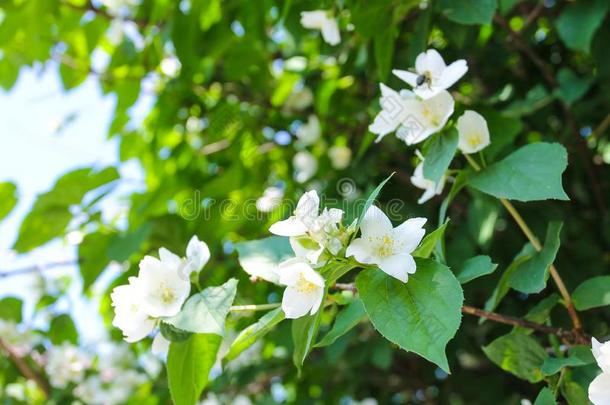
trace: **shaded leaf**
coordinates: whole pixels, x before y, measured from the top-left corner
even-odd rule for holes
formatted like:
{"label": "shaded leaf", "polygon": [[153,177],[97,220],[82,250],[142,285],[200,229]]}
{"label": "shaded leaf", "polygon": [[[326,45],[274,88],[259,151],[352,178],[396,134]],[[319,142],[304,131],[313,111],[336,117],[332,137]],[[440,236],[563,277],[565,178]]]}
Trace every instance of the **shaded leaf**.
{"label": "shaded leaf", "polygon": [[456,272],[456,276],[461,285],[479,277],[493,273],[498,265],[492,262],[490,256],[480,255],[471,258],[465,261]]}

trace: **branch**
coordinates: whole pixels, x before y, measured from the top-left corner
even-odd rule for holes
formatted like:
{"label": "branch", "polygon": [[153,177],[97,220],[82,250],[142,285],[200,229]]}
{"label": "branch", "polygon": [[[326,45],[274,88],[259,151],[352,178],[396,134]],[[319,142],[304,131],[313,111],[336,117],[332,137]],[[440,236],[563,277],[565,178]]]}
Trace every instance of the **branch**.
{"label": "branch", "polygon": [[7,343],[0,338],[0,349],[4,350],[7,353],[10,360],[17,368],[22,376],[30,380],[34,381],[45,395],[46,399],[51,397],[51,389],[49,384],[43,376],[39,374],[30,367],[23,357],[19,356],[19,354]]}
{"label": "branch", "polygon": [[12,276],[38,272],[49,269],[62,267],[71,266],[79,264],[79,260],[67,260],[63,261],[43,264],[44,265],[37,265],[16,269],[12,270],[0,271],[0,279]]}

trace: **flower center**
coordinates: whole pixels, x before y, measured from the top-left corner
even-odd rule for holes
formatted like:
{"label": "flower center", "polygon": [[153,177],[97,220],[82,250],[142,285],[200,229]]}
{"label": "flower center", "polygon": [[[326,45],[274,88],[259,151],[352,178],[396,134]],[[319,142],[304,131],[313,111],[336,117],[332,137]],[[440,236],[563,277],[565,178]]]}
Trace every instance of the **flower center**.
{"label": "flower center", "polygon": [[386,235],[384,235],[381,239],[380,243],[378,247],[378,251],[377,253],[379,257],[387,257],[392,255],[394,250],[394,241],[390,236]]}
{"label": "flower center", "polygon": [[311,282],[305,279],[302,274],[299,274],[299,278],[296,284],[296,290],[302,293],[311,293],[316,290],[318,286]]}
{"label": "flower center", "polygon": [[172,303],[175,299],[175,295],[172,289],[168,287],[165,283],[162,283],[160,287],[160,296],[161,300],[164,304],[168,304]]}
{"label": "flower center", "polygon": [[480,145],[482,141],[482,137],[481,134],[477,133],[473,133],[468,137],[467,141],[471,147],[475,147]]}

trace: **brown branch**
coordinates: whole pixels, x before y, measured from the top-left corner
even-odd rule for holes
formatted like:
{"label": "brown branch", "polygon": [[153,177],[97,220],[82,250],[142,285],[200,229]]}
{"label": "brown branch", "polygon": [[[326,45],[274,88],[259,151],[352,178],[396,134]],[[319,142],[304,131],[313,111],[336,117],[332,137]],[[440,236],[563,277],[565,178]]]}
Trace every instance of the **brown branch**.
{"label": "brown branch", "polygon": [[610,126],[610,112],[604,119],[595,129],[591,134],[590,138],[592,139],[596,139],[597,138],[607,130]]}
{"label": "brown branch", "polygon": [[35,382],[48,399],[51,397],[51,389],[49,384],[43,376],[30,367],[23,357],[20,356],[10,345],[0,338],[0,349],[4,350],[7,353],[10,360],[17,368],[22,376]]}

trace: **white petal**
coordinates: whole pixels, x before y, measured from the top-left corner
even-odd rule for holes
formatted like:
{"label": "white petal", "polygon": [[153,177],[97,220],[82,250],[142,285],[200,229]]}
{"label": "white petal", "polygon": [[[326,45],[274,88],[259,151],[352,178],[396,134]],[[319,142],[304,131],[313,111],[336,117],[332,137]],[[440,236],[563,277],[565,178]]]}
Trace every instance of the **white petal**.
{"label": "white petal", "polygon": [[201,270],[210,259],[210,251],[206,243],[198,239],[197,236],[193,236],[189,242],[187,246],[186,252],[186,256],[189,263],[190,271],[194,271],[197,272]]}
{"label": "white petal", "polygon": [[415,273],[416,269],[416,264],[412,256],[407,254],[400,254],[381,259],[378,267],[387,274],[403,282],[407,282],[409,274]]}
{"label": "white petal", "polygon": [[319,299],[319,294],[303,293],[290,286],[285,289],[282,300],[282,309],[288,319],[295,319],[303,316],[310,312]]}
{"label": "white petal", "polygon": [[490,138],[487,123],[483,116],[476,112],[471,110],[466,110],[463,115],[458,118],[456,126],[459,133],[458,146],[461,151],[466,154],[476,153],[490,144]]}
{"label": "white petal", "polygon": [[450,87],[455,83],[468,71],[468,67],[466,61],[462,59],[452,63],[444,69],[439,80],[436,85],[444,89],[448,89]]}
{"label": "white petal", "polygon": [[421,205],[433,198],[436,194],[434,187],[429,189],[426,189],[422,195],[420,197],[417,202]]}
{"label": "white petal", "polygon": [[300,220],[293,216],[285,220],[274,223],[269,229],[270,232],[276,235],[283,236],[300,236],[306,234],[307,228]]}
{"label": "white petal", "polygon": [[[190,291],[190,282],[188,277],[181,273],[182,268],[181,264],[181,260],[177,263],[172,259],[168,261],[167,253],[163,253],[165,261],[161,262],[144,258],[140,264],[140,272],[137,281],[138,288],[142,295],[142,311],[152,317],[173,316],[179,312]],[[165,265],[169,263],[172,265]]]}
{"label": "white petal", "polygon": [[322,10],[316,10],[314,11],[307,11],[301,12],[301,25],[306,28],[313,29],[321,29],[323,25],[327,18],[327,12]]}
{"label": "white petal", "polygon": [[361,238],[355,238],[350,244],[347,248],[346,253],[346,257],[353,257],[359,262],[365,264],[369,264],[373,263],[374,258],[372,252],[372,247],[369,241]]}
{"label": "white petal", "polygon": [[289,259],[282,262],[278,265],[279,283],[284,285],[291,286],[297,283],[301,276],[302,272],[306,271],[311,268],[304,258],[297,257],[295,258]]}
{"label": "white petal", "polygon": [[418,87],[414,89],[414,93],[419,97],[424,100],[430,99],[440,93],[443,89],[440,87],[433,86],[429,86],[426,84],[423,85]]}
{"label": "white petal", "polygon": [[310,315],[317,313],[320,308],[324,298],[324,288],[320,288],[320,289],[316,291],[315,301],[314,299],[310,312]]}
{"label": "white petal", "polygon": [[301,273],[304,279],[317,286],[323,288],[325,285],[325,281],[323,277],[317,272],[310,267],[308,265],[305,269],[304,267]]}
{"label": "white petal", "polygon": [[161,333],[157,333],[153,340],[151,348],[152,353],[162,357],[166,357],[169,349],[170,341],[164,338],[164,337]]}
{"label": "white petal", "polygon": [[394,69],[396,70],[392,70],[392,73],[400,79],[409,84],[413,88],[417,87],[417,77],[420,76],[416,74],[405,70],[398,70]]}
{"label": "white petal", "polygon": [[302,195],[298,202],[294,213],[296,217],[300,219],[307,225],[307,220],[312,220],[317,218],[319,210],[320,200],[318,195],[315,190],[310,190]]}
{"label": "white petal", "polygon": [[334,18],[329,18],[323,23],[321,30],[322,36],[325,42],[333,46],[334,46],[340,43],[340,34],[337,22]]}
{"label": "white petal", "polygon": [[182,259],[167,249],[163,247],[159,249],[159,254],[160,260],[163,266],[174,268],[179,268],[182,263]]}
{"label": "white petal", "polygon": [[434,76],[440,77],[443,71],[446,67],[445,63],[443,59],[439,53],[434,49],[430,49],[425,52],[421,53],[416,59],[415,65],[417,73],[423,74],[429,72]]}
{"label": "white petal", "polygon": [[426,218],[410,218],[394,229],[394,240],[400,253],[411,253],[420,243],[425,233],[425,229],[423,227],[427,220]]}
{"label": "white petal", "polygon": [[371,205],[366,212],[360,228],[364,238],[375,237],[381,237],[388,234],[392,231],[393,227],[389,219],[384,212],[374,205]]}
{"label": "white petal", "polygon": [[610,404],[610,373],[602,373],[593,380],[589,386],[588,392],[589,396],[589,400],[595,405],[606,405]]}
{"label": "white petal", "polygon": [[454,111],[454,106],[455,102],[449,92],[442,90],[433,97],[422,101],[418,105],[418,110],[415,118],[419,120],[424,129],[421,134],[418,135],[412,143],[417,143],[422,141],[431,135],[439,131],[443,128]]}

